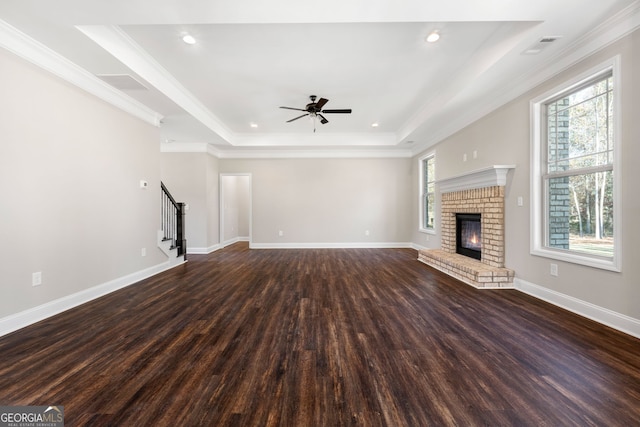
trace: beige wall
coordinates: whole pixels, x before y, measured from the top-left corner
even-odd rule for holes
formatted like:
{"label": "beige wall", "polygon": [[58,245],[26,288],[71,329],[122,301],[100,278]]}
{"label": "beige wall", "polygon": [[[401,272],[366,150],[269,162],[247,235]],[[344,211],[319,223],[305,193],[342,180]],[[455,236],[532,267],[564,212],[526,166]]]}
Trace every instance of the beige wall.
{"label": "beige wall", "polygon": [[[159,227],[159,130],[115,108],[0,49],[0,192],[2,199],[0,213],[0,318],[29,309],[165,262],[166,258],[157,247],[157,231]],[[32,272],[42,272],[42,286],[31,287]],[[139,188],[140,179],[148,180],[149,186],[145,191]],[[141,248],[146,248],[147,256],[141,256]]]}
{"label": "beige wall", "polygon": [[[410,188],[409,159],[270,159],[266,160],[220,160],[220,173],[252,173],[252,243],[260,245],[272,245],[401,242],[408,242],[410,237],[410,213],[409,208]],[[281,237],[277,234],[281,230],[285,234]],[[365,230],[369,230],[369,236],[365,236]]]}
{"label": "beige wall", "polygon": [[236,189],[237,193],[238,222],[238,237],[242,238],[246,238],[250,237],[250,214],[251,204],[250,200],[251,196],[250,189],[250,176],[237,176],[237,185]]}
{"label": "beige wall", "polygon": [[207,251],[209,251],[220,242],[219,219],[219,160],[213,156],[207,155],[207,185],[206,189],[207,207],[207,215],[208,219],[207,224]]}
{"label": "beige wall", "polygon": [[[637,261],[637,251],[633,246],[640,235],[640,197],[635,186],[640,180],[640,168],[636,165],[640,155],[640,59],[640,30],[612,45],[464,129],[434,147],[437,160],[437,180],[495,164],[516,164],[515,171],[510,172],[506,193],[505,207],[506,223],[506,266],[515,270],[517,278],[640,320],[640,265]],[[622,242],[622,273],[616,273],[530,255],[529,225],[530,221],[530,150],[529,101],[581,73],[618,54],[622,57],[622,134],[620,139],[623,159],[617,171],[622,173],[622,202],[623,210],[622,227],[624,238]],[[413,233],[413,242],[428,247],[424,234],[418,232],[416,226]],[[412,179],[416,193],[418,180],[417,157],[413,158]],[[559,277],[552,277],[549,273],[551,261],[559,265]],[[412,210],[413,222],[417,223],[417,200]],[[519,208],[516,202],[518,195],[524,198],[525,206]],[[462,162],[463,153],[467,153],[468,161]],[[471,155],[475,149],[478,153],[477,160]]]}
{"label": "beige wall", "polygon": [[186,215],[186,235],[188,252],[206,252],[219,243],[218,218],[218,175],[217,170],[218,159],[205,153],[161,153],[162,179],[176,201],[188,204],[189,208]]}

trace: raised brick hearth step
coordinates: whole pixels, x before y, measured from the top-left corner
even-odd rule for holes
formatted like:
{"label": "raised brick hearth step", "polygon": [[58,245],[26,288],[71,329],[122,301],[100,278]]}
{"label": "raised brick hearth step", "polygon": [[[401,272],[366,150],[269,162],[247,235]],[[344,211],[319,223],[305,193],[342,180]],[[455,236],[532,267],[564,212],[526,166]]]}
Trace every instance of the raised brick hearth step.
{"label": "raised brick hearth step", "polygon": [[513,270],[506,268],[494,267],[483,263],[469,257],[436,249],[424,249],[419,251],[418,260],[477,288],[513,288],[513,279],[515,274]]}

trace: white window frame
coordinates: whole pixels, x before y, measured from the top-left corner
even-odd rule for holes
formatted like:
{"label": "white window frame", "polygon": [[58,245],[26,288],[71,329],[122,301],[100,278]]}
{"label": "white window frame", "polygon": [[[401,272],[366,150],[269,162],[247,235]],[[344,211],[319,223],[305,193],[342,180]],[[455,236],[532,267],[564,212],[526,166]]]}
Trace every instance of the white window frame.
{"label": "white window frame", "polygon": [[[616,272],[621,272],[622,225],[621,170],[621,112],[622,80],[620,76],[620,55],[609,60],[583,73],[530,101],[531,153],[531,201],[530,254]],[[555,249],[545,246],[545,231],[547,227],[547,216],[545,210],[545,189],[543,176],[546,172],[545,153],[546,146],[544,126],[546,122],[544,109],[547,102],[563,93],[576,89],[585,83],[610,71],[614,80],[613,89],[614,102],[613,107],[613,133],[614,137],[613,174],[613,190],[614,252],[612,258],[596,256],[581,252],[559,249]]]}
{"label": "white window frame", "polygon": [[[425,233],[432,234],[436,234],[437,221],[435,220],[437,211],[436,209],[437,205],[436,201],[435,180],[435,173],[436,167],[435,156],[435,152],[431,151],[419,158],[419,204],[419,231]],[[426,196],[424,181],[426,171],[424,165],[425,161],[431,158],[433,160],[434,177],[429,177],[434,184],[434,200],[433,204],[434,218],[434,223],[433,227],[425,227],[424,220],[425,215],[424,208],[424,199]]]}

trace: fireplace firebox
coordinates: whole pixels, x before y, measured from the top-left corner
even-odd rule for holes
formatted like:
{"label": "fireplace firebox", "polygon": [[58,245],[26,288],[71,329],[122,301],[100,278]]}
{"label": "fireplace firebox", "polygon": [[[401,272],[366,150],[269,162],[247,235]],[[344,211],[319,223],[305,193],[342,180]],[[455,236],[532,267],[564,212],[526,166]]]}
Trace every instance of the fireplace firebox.
{"label": "fireplace firebox", "polygon": [[469,213],[458,213],[456,216],[456,252],[463,255],[479,260],[481,260],[482,247],[481,222],[481,214]]}

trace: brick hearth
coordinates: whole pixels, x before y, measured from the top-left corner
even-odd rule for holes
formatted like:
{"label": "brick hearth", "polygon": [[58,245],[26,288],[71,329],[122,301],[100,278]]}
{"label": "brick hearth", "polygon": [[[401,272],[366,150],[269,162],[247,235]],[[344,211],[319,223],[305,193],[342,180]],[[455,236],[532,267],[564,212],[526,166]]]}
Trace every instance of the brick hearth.
{"label": "brick hearth", "polygon": [[[497,185],[482,188],[468,189],[443,193],[441,199],[441,230],[442,236],[441,249],[424,249],[419,251],[418,260],[475,287],[482,288],[513,288],[512,284],[515,273],[504,265],[505,256],[504,243],[504,186]],[[481,213],[482,254],[480,261],[456,253],[456,213]]]}
{"label": "brick hearth", "polygon": [[436,249],[420,250],[418,260],[466,283],[478,288],[513,288],[514,271],[506,268],[493,267],[466,256],[454,253],[450,253]]}

